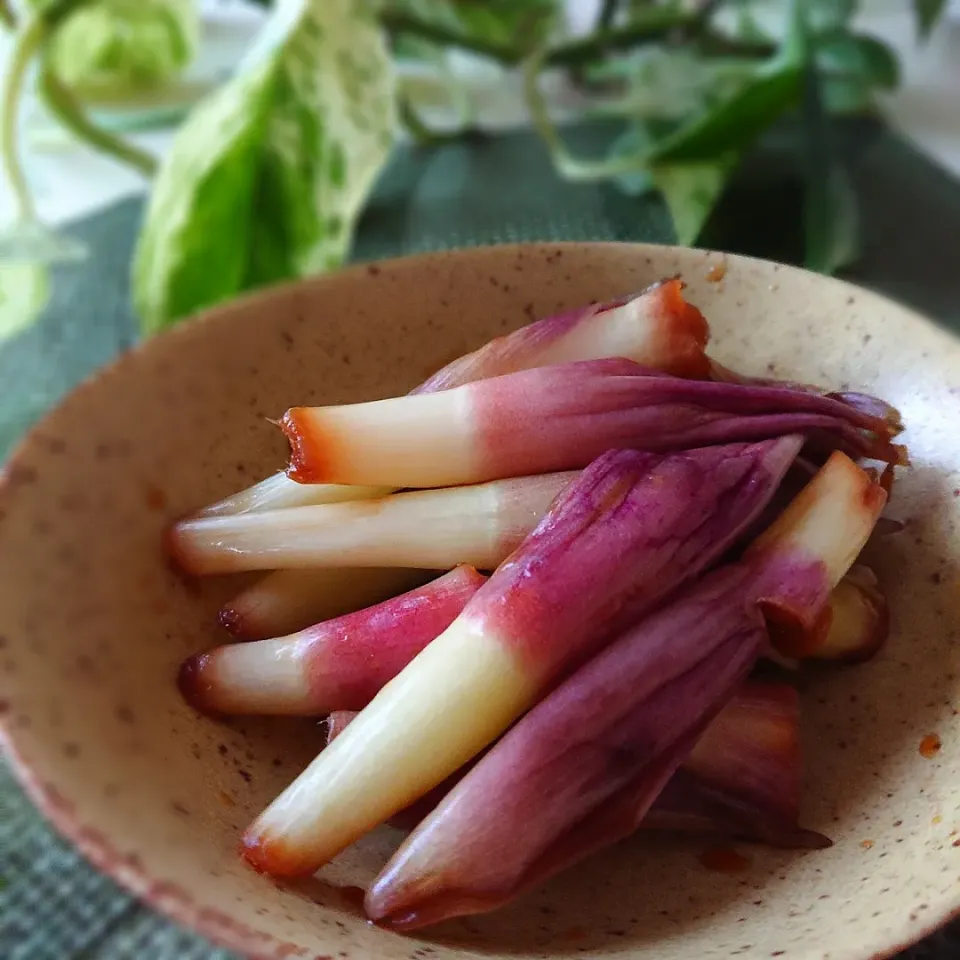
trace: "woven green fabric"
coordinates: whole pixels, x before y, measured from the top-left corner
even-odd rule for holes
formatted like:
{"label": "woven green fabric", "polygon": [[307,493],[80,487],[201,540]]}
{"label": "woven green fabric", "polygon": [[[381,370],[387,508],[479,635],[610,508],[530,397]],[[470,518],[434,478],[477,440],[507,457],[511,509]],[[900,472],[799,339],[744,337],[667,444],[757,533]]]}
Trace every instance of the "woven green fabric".
{"label": "woven green fabric", "polygon": [[[610,186],[566,185],[555,179],[539,141],[524,133],[424,152],[401,153],[383,180],[360,225],[355,253],[362,260],[446,247],[530,240],[671,240],[666,210],[657,200],[628,198]],[[98,874],[40,820],[0,760],[0,956],[8,960],[225,960],[231,955],[155,916]],[[67,390],[136,339],[136,327],[129,305],[128,263],[141,211],[140,201],[128,201],[75,225],[71,232],[91,249],[88,262],[58,271],[53,301],[38,325],[0,350],[0,454]],[[844,130],[845,153],[863,202],[866,240],[863,258],[851,278],[907,301],[960,329],[960,273],[954,265],[960,228],[960,185],[880,128],[860,125]],[[790,162],[790,132],[772,138],[762,153],[749,163],[708,227],[707,240],[722,248],[787,260],[797,257],[800,192]],[[902,960],[946,960],[960,956],[959,926],[904,954]],[[602,146],[603,130],[583,129],[571,138],[580,151]]]}

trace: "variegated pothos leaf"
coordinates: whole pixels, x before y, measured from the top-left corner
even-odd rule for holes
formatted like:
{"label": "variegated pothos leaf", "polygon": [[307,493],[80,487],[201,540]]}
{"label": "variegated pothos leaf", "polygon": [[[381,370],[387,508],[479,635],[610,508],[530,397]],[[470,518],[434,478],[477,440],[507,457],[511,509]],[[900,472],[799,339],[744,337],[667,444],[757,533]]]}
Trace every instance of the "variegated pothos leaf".
{"label": "variegated pothos leaf", "polygon": [[200,104],[180,130],[154,184],[134,265],[134,296],[146,331],[154,331],[184,316],[262,284],[328,269],[341,263],[349,248],[354,222],[392,147],[396,126],[393,64],[369,4],[348,0],[281,0],[237,76]]}

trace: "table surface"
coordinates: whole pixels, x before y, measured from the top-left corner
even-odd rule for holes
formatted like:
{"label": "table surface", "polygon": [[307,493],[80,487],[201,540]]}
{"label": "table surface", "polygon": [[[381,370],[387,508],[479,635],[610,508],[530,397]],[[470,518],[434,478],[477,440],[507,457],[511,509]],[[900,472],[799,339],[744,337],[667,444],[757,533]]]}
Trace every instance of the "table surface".
{"label": "table surface", "polygon": [[[383,179],[359,226],[355,254],[362,260],[435,248],[520,240],[669,240],[668,214],[656,198],[626,198],[609,185],[563,185],[553,175],[541,145],[528,133],[515,133],[472,144],[458,144],[427,152],[402,150]],[[228,954],[155,916],[94,871],[39,819],[0,761],[0,955],[9,960],[78,960],[90,958],[154,960],[226,960]],[[37,325],[0,349],[0,454],[69,388],[136,339],[136,327],[129,303],[128,262],[141,211],[140,200],[129,199],[68,229],[92,251],[87,264],[60,267],[50,307]],[[863,256],[850,277],[906,301],[960,330],[960,272],[955,261],[960,242],[960,183],[899,138],[877,124],[859,123],[843,127],[841,142],[862,203],[866,241]],[[712,242],[723,248],[794,260],[798,248],[799,188],[790,162],[792,130],[776,131],[739,177],[707,229]],[[904,955],[903,960],[945,960],[960,956],[960,927],[941,933]],[[571,132],[575,147],[596,151],[603,129],[584,128]]]}

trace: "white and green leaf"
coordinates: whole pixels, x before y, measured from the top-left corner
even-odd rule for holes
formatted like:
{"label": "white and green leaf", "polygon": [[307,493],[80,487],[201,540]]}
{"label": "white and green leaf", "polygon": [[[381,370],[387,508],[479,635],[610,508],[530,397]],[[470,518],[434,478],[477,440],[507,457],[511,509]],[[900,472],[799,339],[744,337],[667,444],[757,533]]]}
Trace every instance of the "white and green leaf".
{"label": "white and green leaf", "polygon": [[59,79],[80,95],[102,96],[107,90],[125,94],[153,87],[172,79],[193,60],[199,48],[200,24],[197,0],[98,0],[94,3],[78,3],[58,26],[50,44],[49,58]]}
{"label": "white and green leaf", "polygon": [[237,76],[199,105],[178,134],[154,185],[134,264],[134,296],[145,330],[155,331],[177,319],[259,285],[335,267],[347,254],[357,216],[391,150],[395,133],[395,81],[391,59],[369,6],[352,0],[281,0]]}

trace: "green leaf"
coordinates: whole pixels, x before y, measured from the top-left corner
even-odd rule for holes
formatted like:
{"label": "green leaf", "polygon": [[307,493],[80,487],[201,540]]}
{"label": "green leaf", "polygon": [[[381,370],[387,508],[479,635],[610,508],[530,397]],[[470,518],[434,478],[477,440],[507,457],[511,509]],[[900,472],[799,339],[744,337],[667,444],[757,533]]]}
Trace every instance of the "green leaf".
{"label": "green leaf", "polygon": [[779,117],[797,104],[800,97],[802,69],[791,62],[771,64],[769,68],[759,71],[734,94],[717,103],[654,147],[649,157],[650,163],[659,164],[711,162],[729,153],[739,153],[750,144]]}
{"label": "green leaf", "polygon": [[799,102],[802,89],[803,66],[807,47],[805,12],[807,0],[791,0],[787,8],[787,30],[777,55],[759,68],[731,94],[718,99],[706,110],[657,144],[648,158],[652,165],[682,163],[712,163],[727,155],[740,153],[777,119]]}
{"label": "green leaf", "polygon": [[845,76],[821,76],[821,93],[824,109],[831,115],[845,116],[876,113],[877,107],[872,88],[859,79]]}
{"label": "green leaf", "polygon": [[860,254],[860,223],[857,197],[847,172],[836,163],[832,164],[819,174],[817,180],[809,185],[805,205],[805,265],[808,269],[825,274],[832,274],[856,261]]}
{"label": "green leaf", "polygon": [[844,170],[833,152],[828,119],[823,108],[819,77],[811,63],[805,73],[803,110],[804,124],[804,145],[806,156],[805,237],[805,264],[809,269],[830,274],[854,261],[859,253],[859,221],[856,195]]}
{"label": "green leaf", "polygon": [[350,0],[280,0],[249,58],[237,75],[198,107],[179,132],[159,172],[149,202],[134,262],[134,297],[146,332],[155,331],[186,315],[264,283],[329,269],[340,264],[348,251],[356,218],[391,149],[396,127],[394,72],[383,38],[367,6]]}
{"label": "green leaf", "polygon": [[43,263],[0,263],[0,341],[5,340],[31,325],[37,318],[48,301],[50,289],[48,269]]}
{"label": "green leaf", "polygon": [[921,39],[927,39],[939,21],[947,6],[947,0],[913,0],[913,8],[917,31]]}
{"label": "green leaf", "polygon": [[107,91],[127,92],[155,87],[175,77],[193,60],[199,48],[200,30],[197,0],[97,0],[93,3],[79,4],[59,24],[51,41],[49,59],[56,76],[79,95],[100,97]]}
{"label": "green leaf", "polygon": [[708,218],[725,187],[735,162],[735,157],[729,156],[712,163],[682,164],[655,167],[652,172],[654,182],[663,195],[671,214],[678,244],[682,246],[692,246],[698,238]]}
{"label": "green leaf", "polygon": [[900,67],[896,52],[880,39],[864,34],[853,34],[843,31],[837,31],[818,38],[816,42],[816,62],[819,69],[830,75],[839,75],[857,79],[866,85],[883,89],[894,89],[900,84]]}

